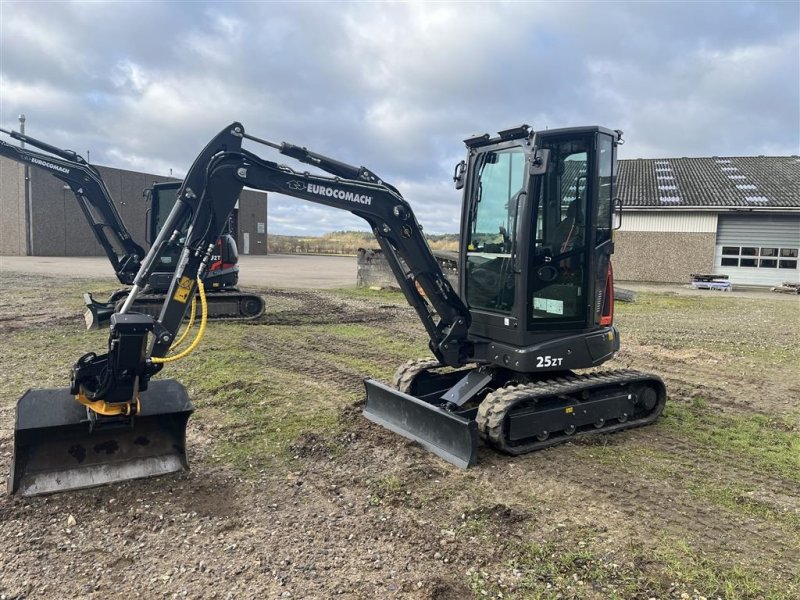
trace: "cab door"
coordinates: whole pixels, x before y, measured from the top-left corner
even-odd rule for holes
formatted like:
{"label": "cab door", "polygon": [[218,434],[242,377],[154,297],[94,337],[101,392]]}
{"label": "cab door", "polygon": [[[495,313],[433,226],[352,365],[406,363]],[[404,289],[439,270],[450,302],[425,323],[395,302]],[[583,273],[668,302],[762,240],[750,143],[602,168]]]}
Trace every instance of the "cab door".
{"label": "cab door", "polygon": [[586,309],[589,291],[587,280],[591,254],[588,250],[593,243],[591,201],[595,183],[594,160],[594,134],[580,134],[542,140],[542,147],[550,150],[549,166],[546,173],[538,177],[534,190],[529,256],[527,308],[527,327],[529,331],[560,329],[582,329],[586,323]]}
{"label": "cab door", "polygon": [[528,151],[515,141],[488,149],[473,158],[467,209],[465,213],[462,246],[463,263],[462,295],[470,309],[472,317],[471,334],[501,341],[515,342],[517,338],[517,300],[518,278],[516,254],[518,250],[519,220],[527,194],[528,166]]}

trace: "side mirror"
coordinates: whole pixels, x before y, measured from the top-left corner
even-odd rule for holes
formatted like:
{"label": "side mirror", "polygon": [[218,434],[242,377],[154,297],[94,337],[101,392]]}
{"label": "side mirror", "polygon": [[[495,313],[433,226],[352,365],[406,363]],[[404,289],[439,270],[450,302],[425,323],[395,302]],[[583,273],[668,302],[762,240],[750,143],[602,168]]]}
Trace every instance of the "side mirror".
{"label": "side mirror", "polygon": [[454,171],[453,180],[455,185],[455,189],[459,190],[463,188],[465,184],[466,166],[466,162],[462,160],[455,167]]}
{"label": "side mirror", "polygon": [[545,174],[548,168],[550,155],[550,149],[537,149],[531,160],[530,175],[533,176],[537,176]]}

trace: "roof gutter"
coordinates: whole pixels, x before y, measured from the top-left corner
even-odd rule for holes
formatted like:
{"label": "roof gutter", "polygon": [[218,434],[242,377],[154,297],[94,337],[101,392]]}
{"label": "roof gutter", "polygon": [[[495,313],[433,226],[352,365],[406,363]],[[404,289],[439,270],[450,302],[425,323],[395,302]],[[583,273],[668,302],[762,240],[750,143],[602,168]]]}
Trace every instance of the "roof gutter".
{"label": "roof gutter", "polygon": [[666,212],[708,212],[713,213],[736,212],[796,212],[800,213],[800,207],[783,207],[751,206],[706,207],[677,206],[641,206],[623,205],[623,211],[643,211]]}

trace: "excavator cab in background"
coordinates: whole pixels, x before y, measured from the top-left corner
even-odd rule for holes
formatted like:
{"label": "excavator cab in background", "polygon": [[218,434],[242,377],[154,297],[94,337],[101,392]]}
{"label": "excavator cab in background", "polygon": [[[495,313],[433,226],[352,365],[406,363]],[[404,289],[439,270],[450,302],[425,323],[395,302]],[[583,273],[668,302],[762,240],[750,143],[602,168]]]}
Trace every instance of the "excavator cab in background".
{"label": "excavator cab in background", "polygon": [[[184,426],[190,410],[185,391],[177,382],[149,381],[165,364],[186,354],[169,355],[196,289],[203,299],[202,278],[212,261],[216,244],[244,187],[283,194],[351,212],[368,221],[405,297],[418,315],[429,338],[432,359],[411,361],[398,369],[392,385],[366,379],[365,417],[414,441],[452,463],[465,468],[476,463],[480,440],[504,453],[522,454],[582,436],[618,431],[654,422],[666,403],[666,388],[658,376],[626,370],[575,373],[604,364],[619,350],[619,334],[613,323],[612,226],[617,147],[622,133],[595,126],[533,132],[528,125],[466,139],[467,157],[455,170],[456,187],[463,190],[460,260],[461,275],[458,294],[444,275],[411,208],[400,192],[367,168],[350,165],[292,144],[272,142],[247,134],[240,123],[233,123],[212,139],[194,163],[180,189],[175,204],[136,277],[130,295],[113,318],[107,354],[85,354],[73,367],[70,391],[51,404],[47,391],[28,392],[36,396],[19,402],[17,435],[21,440],[21,415],[36,409],[43,414],[72,410],[63,403],[73,394],[88,410],[90,429],[70,447],[60,446],[59,463],[44,479],[56,490],[62,473],[81,474],[76,481],[92,486],[92,478],[81,470],[89,448],[93,473],[103,473],[104,464],[128,458],[123,452],[104,457],[105,441],[92,442],[92,428],[118,418],[145,415],[161,406],[174,410],[176,419],[161,419],[166,428],[139,439],[135,420],[126,435],[134,469],[116,468],[118,478],[151,475],[152,461],[135,456],[143,445],[162,449],[161,436],[180,448],[175,422]],[[172,280],[157,318],[129,311],[147,285],[165,240],[182,218],[191,218]],[[328,174],[314,174],[270,161],[240,147],[243,140],[259,143]],[[26,470],[37,463],[15,440],[15,480],[10,489],[36,490]]]}
{"label": "excavator cab in background", "polygon": [[[234,214],[230,214],[225,226],[217,241],[205,277],[205,285],[208,292],[209,318],[224,319],[255,319],[264,313],[264,299],[258,295],[245,293],[237,288],[239,274],[238,251],[234,236],[235,232]],[[176,229],[180,232],[175,236],[173,244],[167,244],[159,254],[155,270],[148,281],[148,287],[162,293],[143,293],[138,296],[135,308],[137,312],[157,316],[164,301],[163,292],[168,289],[181,253],[189,224],[189,216]],[[149,245],[156,239],[176,202],[176,195],[182,182],[155,183],[144,192],[149,205],[146,214],[146,241]],[[121,307],[127,294],[113,295],[109,301],[102,303],[93,300],[90,295],[86,294],[87,323],[92,322],[94,328],[107,324],[114,311]]]}
{"label": "excavator cab in background", "polygon": [[[216,242],[216,248],[205,277],[205,283],[210,295],[208,299],[210,319],[255,319],[264,313],[264,301],[262,297],[244,292],[237,288],[239,275],[238,251],[235,239],[234,214],[229,217],[224,230]],[[182,250],[189,223],[188,215],[179,225],[173,243],[166,245],[159,254],[157,265],[148,282],[149,291],[139,295],[135,307],[136,312],[157,316],[164,299],[163,294],[168,288]],[[156,183],[142,193],[149,205],[146,211],[145,240],[149,246],[158,235],[176,202],[176,195],[181,186],[181,181]],[[108,325],[108,321],[115,310],[121,307],[127,295],[127,290],[119,290],[107,302],[98,302],[89,294],[85,294],[87,328],[92,329]]]}
{"label": "excavator cab in background", "polygon": [[[234,212],[228,219],[224,229],[218,240],[209,265],[206,286],[211,289],[236,287],[238,280],[238,252],[235,238]],[[175,204],[181,182],[169,182],[165,183],[154,183],[152,187],[144,191],[149,205],[147,210],[146,239],[149,245],[157,236]],[[179,259],[183,241],[178,238],[178,243],[164,250],[159,256],[159,264],[163,266],[151,277],[150,285],[162,289],[168,288],[173,270]],[[181,233],[185,235],[189,220],[181,228]]]}

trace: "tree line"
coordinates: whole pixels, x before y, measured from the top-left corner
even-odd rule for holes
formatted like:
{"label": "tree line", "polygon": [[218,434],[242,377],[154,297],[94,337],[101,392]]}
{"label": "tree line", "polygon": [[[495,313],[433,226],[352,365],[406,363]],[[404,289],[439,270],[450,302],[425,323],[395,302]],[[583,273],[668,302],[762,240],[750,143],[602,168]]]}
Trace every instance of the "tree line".
{"label": "tree line", "polygon": [[[359,248],[378,248],[377,242],[371,232],[339,231],[316,236],[295,236],[271,234],[267,235],[268,252],[282,254],[314,254],[355,255]],[[425,234],[433,250],[458,250],[458,234]]]}

